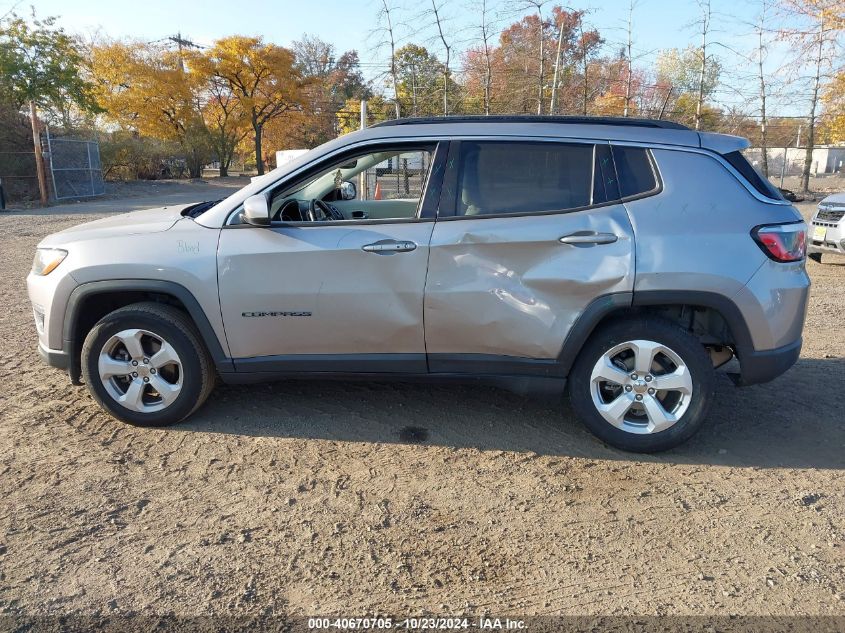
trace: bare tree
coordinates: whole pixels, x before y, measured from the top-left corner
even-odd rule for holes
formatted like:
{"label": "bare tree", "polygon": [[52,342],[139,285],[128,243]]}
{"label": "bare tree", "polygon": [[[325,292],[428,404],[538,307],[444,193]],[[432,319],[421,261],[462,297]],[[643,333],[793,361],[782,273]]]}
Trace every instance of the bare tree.
{"label": "bare tree", "polygon": [[766,102],[767,98],[766,81],[766,76],[764,70],[764,63],[766,55],[766,48],[764,36],[766,32],[766,23],[768,4],[768,0],[761,0],[761,10],[756,28],[758,38],[757,55],[761,113],[760,132],[761,162],[761,170],[768,179],[769,173],[768,159],[767,152],[768,148],[767,135],[767,117]]}
{"label": "bare tree", "polygon": [[442,1],[439,9],[436,0],[431,0],[433,14],[439,35],[441,41],[445,50],[445,62],[443,66],[443,112],[444,116],[448,116],[448,91],[449,71],[451,48],[445,37],[443,29],[443,22],[440,9],[445,5],[445,0]]}
{"label": "bare tree", "polygon": [[812,159],[815,140],[815,130],[821,79],[821,74],[827,25],[826,15],[823,11],[818,17],[818,23],[816,39],[816,47],[817,53],[814,60],[815,74],[813,80],[811,102],[808,124],[808,131],[807,144],[801,182],[803,191],[809,192],[809,178],[812,165]]}
{"label": "bare tree", "polygon": [[490,42],[493,35],[493,26],[490,17],[490,0],[480,0],[478,7],[478,12],[480,20],[479,28],[481,39],[481,50],[484,60],[484,77],[483,82],[484,104],[484,114],[489,116],[490,112],[491,97],[492,75],[492,53]]}
{"label": "bare tree", "polygon": [[589,86],[590,77],[589,72],[589,67],[591,56],[595,50],[602,42],[597,31],[593,30],[585,32],[584,25],[584,12],[579,12],[577,16],[577,25],[579,40],[579,55],[582,66],[582,113],[587,116],[589,107],[589,97],[590,93]]}
{"label": "bare tree", "polygon": [[695,123],[695,129],[699,130],[701,126],[702,111],[705,94],[705,84],[708,58],[707,57],[707,49],[708,37],[711,25],[712,13],[710,0],[697,0],[701,10],[700,29],[701,36],[700,59],[700,63],[698,89],[696,104]]}
{"label": "bare tree", "polygon": [[523,6],[527,8],[532,8],[537,11],[538,21],[539,59],[538,82],[538,103],[537,114],[542,116],[544,108],[544,93],[545,71],[545,52],[544,48],[545,40],[545,25],[542,13],[542,7],[550,0],[523,0]]}
{"label": "bare tree", "polygon": [[634,10],[638,4],[638,0],[630,0],[628,9],[627,32],[626,61],[626,78],[623,117],[630,117],[630,105],[632,98],[632,61],[633,27],[633,16]]}
{"label": "bare tree", "polygon": [[398,76],[396,60],[396,43],[394,19],[393,13],[395,10],[391,5],[390,0],[382,0],[382,6],[379,11],[378,17],[381,30],[385,33],[390,50],[390,68],[389,72],[392,79],[392,85],[394,93],[394,102],[396,118],[401,118],[401,111],[398,87]]}
{"label": "bare tree", "polygon": [[842,0],[782,0],[781,4],[785,12],[789,17],[790,26],[781,31],[781,35],[794,43],[795,54],[798,58],[798,65],[809,66],[812,70],[806,149],[801,178],[802,191],[808,192],[812,162],[821,87],[826,77],[823,71],[830,66],[835,56],[833,52],[837,42],[837,13],[842,11]]}
{"label": "bare tree", "polygon": [[564,34],[564,14],[562,11],[557,15],[559,16],[558,33],[557,44],[552,85],[552,93],[550,105],[550,114],[555,114],[557,109],[557,101],[562,49]]}

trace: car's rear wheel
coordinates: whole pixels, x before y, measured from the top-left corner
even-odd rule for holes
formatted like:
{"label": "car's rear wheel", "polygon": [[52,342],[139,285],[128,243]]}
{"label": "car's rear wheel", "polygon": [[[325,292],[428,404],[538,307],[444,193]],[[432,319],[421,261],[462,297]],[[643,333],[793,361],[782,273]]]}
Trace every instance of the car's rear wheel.
{"label": "car's rear wheel", "polygon": [[598,329],[589,339],[573,367],[569,381],[570,398],[575,413],[598,438],[620,449],[638,452],[655,452],[670,449],[689,439],[704,422],[713,396],[714,386],[714,370],[707,351],[696,338],[675,324],[658,318],[634,317],[626,320],[617,320]]}
{"label": "car's rear wheel", "polygon": [[810,253],[806,256],[810,259],[818,263],[822,263],[822,253],[814,252],[816,253]]}
{"label": "car's rear wheel", "polygon": [[115,417],[131,424],[143,426],[161,426],[178,422],[188,416],[202,404],[213,389],[215,378],[211,361],[192,322],[182,311],[167,305],[152,303],[138,303],[113,311],[101,319],[88,334],[82,348],[82,373],[88,389],[100,405]]}

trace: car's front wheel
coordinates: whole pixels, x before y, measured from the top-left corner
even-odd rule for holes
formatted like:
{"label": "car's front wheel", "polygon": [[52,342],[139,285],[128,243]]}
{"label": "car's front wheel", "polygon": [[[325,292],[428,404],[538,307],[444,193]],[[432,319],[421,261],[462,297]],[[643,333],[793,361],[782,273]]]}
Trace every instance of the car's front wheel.
{"label": "car's front wheel", "polygon": [[115,417],[131,424],[143,426],[162,426],[178,422],[188,416],[204,402],[214,386],[215,377],[209,356],[193,324],[184,312],[168,305],[153,303],[137,303],[115,310],[104,317],[90,330],[83,344],[81,359],[83,377],[91,394],[100,405]]}
{"label": "car's front wheel", "polygon": [[585,345],[572,369],[569,381],[570,398],[575,413],[594,434],[607,443],[623,450],[639,452],[655,452],[670,449],[689,439],[700,427],[706,417],[714,392],[714,370],[708,352],[695,337],[675,324],[659,318],[633,317],[626,320],[617,320],[598,329]]}

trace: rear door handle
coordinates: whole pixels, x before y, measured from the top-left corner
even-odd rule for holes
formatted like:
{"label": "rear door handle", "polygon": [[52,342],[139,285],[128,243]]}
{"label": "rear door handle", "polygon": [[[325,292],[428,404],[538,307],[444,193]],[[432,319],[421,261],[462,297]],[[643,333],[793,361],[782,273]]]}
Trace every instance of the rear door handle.
{"label": "rear door handle", "polygon": [[413,251],[417,248],[417,244],[411,241],[383,240],[375,243],[364,245],[362,248],[363,251],[383,255],[388,255],[396,253]]}
{"label": "rear door handle", "polygon": [[560,238],[559,241],[564,244],[575,245],[606,244],[610,244],[615,242],[619,239],[617,235],[610,233],[582,232],[578,232]]}

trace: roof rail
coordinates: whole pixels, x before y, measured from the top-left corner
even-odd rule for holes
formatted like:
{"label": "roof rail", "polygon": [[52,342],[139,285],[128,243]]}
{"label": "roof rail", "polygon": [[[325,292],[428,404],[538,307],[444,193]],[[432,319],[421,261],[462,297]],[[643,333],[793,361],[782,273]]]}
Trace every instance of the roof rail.
{"label": "roof rail", "polygon": [[687,126],[670,121],[653,119],[618,117],[584,116],[554,116],[532,115],[456,115],[454,116],[426,117],[412,117],[389,120],[374,124],[370,127],[382,127],[402,125],[461,123],[539,123],[622,126],[656,128],[682,130],[691,130]]}

